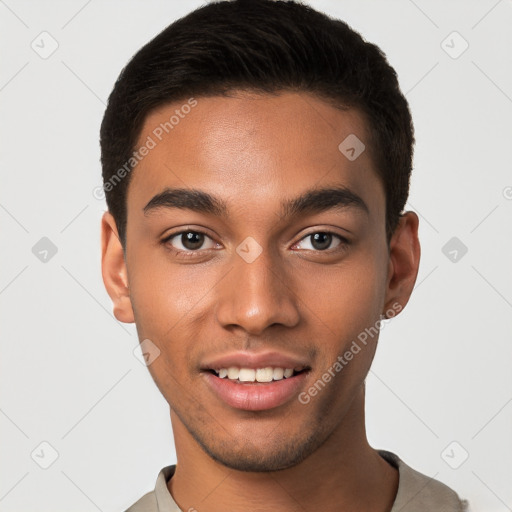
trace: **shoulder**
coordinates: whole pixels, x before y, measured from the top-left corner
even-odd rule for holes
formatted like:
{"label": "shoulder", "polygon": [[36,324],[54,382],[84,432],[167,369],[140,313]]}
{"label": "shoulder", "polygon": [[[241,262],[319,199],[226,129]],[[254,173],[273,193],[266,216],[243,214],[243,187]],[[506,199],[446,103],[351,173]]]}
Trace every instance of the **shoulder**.
{"label": "shoulder", "polygon": [[125,512],[158,512],[162,510],[172,512],[180,510],[174,501],[167,488],[167,481],[171,478],[175,471],[176,465],[163,467],[159,472],[154,490],[143,495],[140,499],[131,505]]}
{"label": "shoulder", "polygon": [[461,499],[455,491],[445,484],[433,478],[423,474],[415,470],[409,466],[394,453],[381,450],[379,450],[379,454],[399,470],[399,485],[397,494],[391,512],[429,512],[434,510],[438,512],[464,512],[468,510],[468,502]]}
{"label": "shoulder", "polygon": [[152,491],[143,496],[128,508],[125,512],[158,512],[158,506],[155,493],[156,492]]}

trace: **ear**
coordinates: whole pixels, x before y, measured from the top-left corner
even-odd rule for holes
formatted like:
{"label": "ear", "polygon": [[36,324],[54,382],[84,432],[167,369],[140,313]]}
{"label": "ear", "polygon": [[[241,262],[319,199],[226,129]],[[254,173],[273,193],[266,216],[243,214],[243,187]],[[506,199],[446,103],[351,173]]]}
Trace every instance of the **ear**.
{"label": "ear", "polygon": [[391,316],[396,316],[406,305],[412,292],[417,277],[419,266],[421,249],[418,237],[418,232],[419,218],[415,212],[409,211],[401,215],[398,225],[390,240],[389,259],[384,313],[386,311],[392,311],[396,312]]}
{"label": "ear", "polygon": [[123,248],[118,233],[116,223],[111,213],[107,211],[103,215],[101,225],[102,269],[103,282],[108,293],[113,302],[113,312],[116,319],[125,323],[134,323],[134,316],[130,298],[128,278]]}

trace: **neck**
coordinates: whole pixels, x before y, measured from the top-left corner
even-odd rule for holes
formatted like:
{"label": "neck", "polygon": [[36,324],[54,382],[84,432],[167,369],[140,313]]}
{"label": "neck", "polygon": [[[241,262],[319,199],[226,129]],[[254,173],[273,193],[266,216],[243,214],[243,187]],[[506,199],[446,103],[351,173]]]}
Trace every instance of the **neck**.
{"label": "neck", "polygon": [[261,512],[278,510],[286,512],[298,509],[331,511],[340,510],[364,510],[370,512],[390,512],[398,487],[398,471],[383,459],[367,442],[364,418],[364,386],[359,395],[354,400],[342,422],[316,451],[298,465],[284,470],[259,473],[239,471],[226,467],[214,460],[205,453],[171,409],[171,418],[178,462],[175,473],[168,483],[169,491],[181,510],[207,509],[211,512],[218,512],[233,509],[257,510]]}

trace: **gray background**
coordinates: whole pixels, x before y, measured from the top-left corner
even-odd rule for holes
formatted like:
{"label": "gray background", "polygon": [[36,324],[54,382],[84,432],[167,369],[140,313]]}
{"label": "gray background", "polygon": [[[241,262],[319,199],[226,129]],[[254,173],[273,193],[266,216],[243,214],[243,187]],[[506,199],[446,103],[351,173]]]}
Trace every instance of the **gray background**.
{"label": "gray background", "polygon": [[[1,364],[0,430],[1,434],[0,511],[121,511],[153,487],[160,468],[176,461],[168,408],[138,357],[135,326],[117,323],[101,279],[99,224],[106,205],[92,194],[101,183],[98,132],[107,97],[121,68],[140,47],[173,20],[202,4],[198,1],[0,1],[0,41],[3,50],[0,71],[1,186],[0,190],[1,256],[0,290]],[[393,450],[414,468],[447,483],[472,502],[473,510],[512,511],[512,374],[511,370],[512,294],[512,174],[511,170],[512,64],[512,2],[504,0],[460,1],[359,1],[310,0],[312,6],[343,19],[382,48],[397,71],[414,117],[417,141],[409,208],[419,214],[422,259],[415,291],[405,311],[383,328],[377,355],[367,381],[367,419],[369,440],[374,447]]]}

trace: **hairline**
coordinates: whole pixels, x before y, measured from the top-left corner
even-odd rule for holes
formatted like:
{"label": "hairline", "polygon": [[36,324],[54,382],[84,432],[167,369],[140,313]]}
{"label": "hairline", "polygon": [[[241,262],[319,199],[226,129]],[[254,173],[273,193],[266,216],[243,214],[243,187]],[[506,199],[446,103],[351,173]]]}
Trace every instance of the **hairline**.
{"label": "hairline", "polygon": [[[283,94],[292,93],[309,96],[327,105],[340,111],[353,111],[358,113],[361,117],[365,134],[365,145],[371,159],[375,173],[383,188],[384,194],[384,206],[385,228],[387,232],[388,202],[386,183],[384,177],[385,170],[381,168],[382,163],[378,157],[379,152],[378,143],[375,136],[376,129],[364,107],[364,103],[353,101],[342,101],[342,95],[338,98],[319,91],[311,90],[305,87],[276,87],[266,89],[262,87],[240,84],[242,85],[229,87],[223,84],[219,84],[209,92],[194,94],[193,91],[175,95],[172,99],[164,99],[146,110],[140,118],[136,120],[137,128],[133,136],[134,140],[130,148],[130,153],[134,152],[141,143],[146,123],[149,117],[162,108],[177,105],[191,97],[195,99],[216,98],[238,99],[245,94],[255,94],[262,97],[277,97]],[[124,195],[124,222],[121,240],[122,246],[126,247],[128,212],[128,193],[133,178],[132,174],[137,170],[138,164],[135,164],[128,175]],[[386,238],[389,246],[389,238],[386,233]]]}

